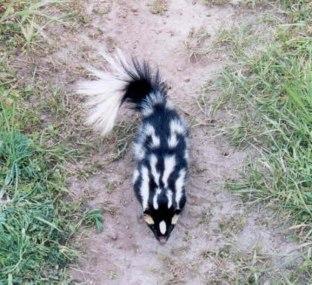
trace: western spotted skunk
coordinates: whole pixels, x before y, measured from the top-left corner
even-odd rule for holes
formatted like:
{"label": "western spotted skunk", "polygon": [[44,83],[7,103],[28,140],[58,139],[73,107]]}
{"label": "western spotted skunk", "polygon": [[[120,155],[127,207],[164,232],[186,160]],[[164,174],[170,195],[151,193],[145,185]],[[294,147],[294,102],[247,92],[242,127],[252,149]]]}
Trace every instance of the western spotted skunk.
{"label": "western spotted skunk", "polygon": [[186,203],[185,183],[188,166],[188,130],[184,121],[179,115],[167,97],[167,87],[160,77],[158,69],[154,73],[147,62],[140,62],[136,58],[126,59],[119,50],[115,56],[103,55],[109,66],[109,71],[102,71],[91,68],[92,73],[98,80],[79,82],[77,92],[88,96],[87,104],[89,111],[87,122],[104,135],[111,131],[114,125],[118,110],[122,103],[129,102],[141,115],[142,121],[137,133],[134,143],[134,154],[136,162],[133,178],[133,185],[135,194],[142,207],[144,219],[160,243],[165,243],[169,237]]}

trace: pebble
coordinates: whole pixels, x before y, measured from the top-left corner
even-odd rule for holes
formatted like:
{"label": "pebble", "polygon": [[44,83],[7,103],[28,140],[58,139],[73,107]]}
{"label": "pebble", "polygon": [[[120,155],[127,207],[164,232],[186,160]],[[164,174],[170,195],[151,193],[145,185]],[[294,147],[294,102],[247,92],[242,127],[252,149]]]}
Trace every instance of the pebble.
{"label": "pebble", "polygon": [[116,241],[118,238],[118,234],[117,233],[113,233],[114,234],[111,234],[110,238],[112,239],[110,240]]}

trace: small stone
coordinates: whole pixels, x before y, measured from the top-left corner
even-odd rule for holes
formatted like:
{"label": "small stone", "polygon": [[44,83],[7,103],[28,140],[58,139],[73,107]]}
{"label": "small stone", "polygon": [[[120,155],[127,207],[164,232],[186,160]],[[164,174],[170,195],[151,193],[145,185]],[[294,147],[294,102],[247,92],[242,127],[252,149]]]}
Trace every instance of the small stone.
{"label": "small stone", "polygon": [[186,78],[185,80],[184,78],[184,82],[190,82],[190,78]]}
{"label": "small stone", "polygon": [[116,233],[114,233],[110,236],[111,240],[116,241],[118,238],[118,234]]}

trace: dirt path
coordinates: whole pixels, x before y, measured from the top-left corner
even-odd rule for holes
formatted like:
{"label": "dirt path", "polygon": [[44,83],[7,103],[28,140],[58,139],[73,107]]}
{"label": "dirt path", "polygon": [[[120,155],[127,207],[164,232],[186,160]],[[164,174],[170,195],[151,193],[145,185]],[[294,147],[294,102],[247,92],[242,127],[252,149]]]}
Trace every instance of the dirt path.
{"label": "dirt path", "polygon": [[[238,17],[243,18],[241,9],[231,5],[207,7],[198,1],[177,0],[168,2],[167,11],[162,12],[161,0],[158,6],[150,6],[152,1],[116,1],[112,3],[92,0],[82,4],[82,11],[89,20],[84,29],[76,33],[64,34],[63,44],[47,57],[41,60],[41,65],[52,61],[56,63],[61,62],[64,69],[57,69],[54,76],[55,82],[71,83],[66,79],[65,72],[72,72],[74,81],[80,78],[77,71],[82,63],[100,65],[96,60],[96,49],[118,47],[127,53],[147,59],[153,64],[158,66],[171,88],[169,95],[185,115],[192,126],[192,160],[190,180],[188,186],[189,200],[185,211],[167,244],[163,247],[157,243],[149,229],[138,219],[139,207],[132,191],[131,182],[133,163],[131,150],[121,159],[111,163],[103,163],[110,155],[108,146],[102,145],[90,161],[103,161],[100,170],[85,179],[74,177],[69,182],[74,195],[88,197],[90,207],[102,208],[105,212],[104,232],[98,234],[91,232],[80,233],[76,240],[84,252],[78,264],[72,266],[70,274],[77,283],[95,284],[210,284],[214,283],[225,284],[255,282],[258,275],[261,284],[278,276],[279,271],[286,275],[293,265],[290,252],[296,253],[296,245],[286,240],[278,220],[274,220],[266,209],[257,206],[252,210],[243,205],[242,201],[224,189],[224,181],[237,177],[247,153],[230,147],[227,141],[219,133],[220,121],[226,121],[226,115],[220,112],[213,122],[201,111],[196,102],[201,86],[208,80],[214,80],[217,74],[226,63],[226,56],[213,51],[213,43],[216,35],[221,27],[230,26]],[[211,50],[208,55],[195,58],[193,53],[199,52],[196,40],[191,34],[204,27],[207,33],[202,39],[206,49]],[[131,113],[125,112],[123,119],[132,120]],[[218,92],[214,92],[211,98],[218,96]]]}

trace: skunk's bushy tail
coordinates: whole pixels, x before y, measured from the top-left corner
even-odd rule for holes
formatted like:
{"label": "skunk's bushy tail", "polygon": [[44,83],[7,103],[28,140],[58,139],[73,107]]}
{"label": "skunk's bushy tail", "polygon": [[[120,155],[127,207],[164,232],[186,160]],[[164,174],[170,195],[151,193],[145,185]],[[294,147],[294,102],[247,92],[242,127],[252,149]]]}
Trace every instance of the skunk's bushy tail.
{"label": "skunk's bushy tail", "polygon": [[161,80],[158,70],[153,73],[149,65],[145,62],[140,63],[137,59],[133,58],[128,61],[119,50],[115,56],[110,56],[106,54],[102,54],[104,58],[109,64],[108,71],[102,71],[89,67],[89,71],[99,79],[91,81],[83,81],[78,84],[77,93],[88,96],[86,103],[89,111],[87,122],[103,135],[111,131],[114,125],[120,105],[126,101],[133,103],[135,108],[144,115],[151,113],[155,104],[166,104],[166,86]]}

